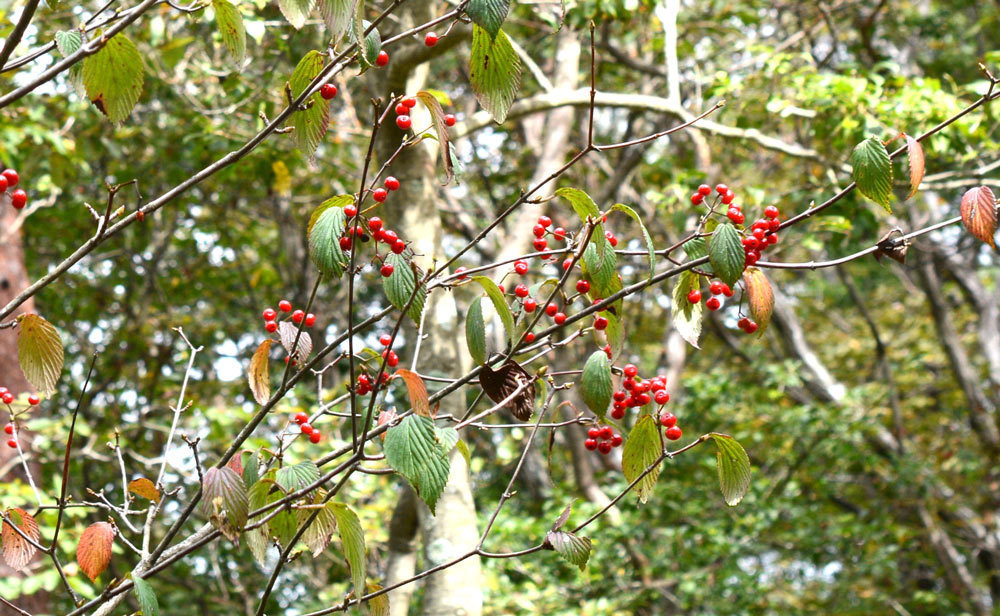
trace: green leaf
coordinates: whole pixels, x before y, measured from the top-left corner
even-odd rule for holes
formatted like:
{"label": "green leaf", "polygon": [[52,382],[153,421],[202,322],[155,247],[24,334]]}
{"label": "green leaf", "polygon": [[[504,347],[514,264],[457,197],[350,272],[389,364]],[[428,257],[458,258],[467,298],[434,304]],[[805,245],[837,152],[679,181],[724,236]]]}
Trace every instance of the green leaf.
{"label": "green leaf", "polygon": [[35,314],[25,314],[18,318],[18,333],[17,338],[18,360],[24,376],[40,393],[47,394],[54,391],[64,365],[64,351],[62,341],[56,328],[45,319]]}
{"label": "green leaf", "polygon": [[[262,566],[265,562],[267,549],[269,545],[269,538],[267,526],[265,525],[247,531],[244,535],[247,544],[256,561]],[[256,510],[268,504],[269,493],[272,488],[276,490],[273,478],[275,473],[273,469],[266,474],[264,478],[254,483],[249,490],[249,510]],[[277,496],[282,497],[281,493],[277,490]]]}
{"label": "green leaf", "polygon": [[710,261],[717,276],[725,283],[731,286],[739,279],[745,267],[745,259],[746,255],[743,247],[740,234],[734,226],[728,222],[718,226],[712,235],[708,238],[707,247]]}
{"label": "green leaf", "polygon": [[471,0],[465,10],[466,14],[471,18],[473,22],[489,33],[492,40],[497,36],[509,10],[509,0]]}
{"label": "green leaf", "polygon": [[445,428],[435,426],[435,435],[442,452],[448,454],[457,444],[459,440],[458,432],[454,428],[448,427],[443,427]]}
{"label": "green leaf", "polygon": [[[303,105],[311,105],[307,109],[295,111],[292,116],[292,120],[297,147],[308,156],[312,157],[327,131],[330,119],[329,109],[330,103],[321,96],[317,91],[303,101]],[[296,67],[289,81],[293,98],[296,98],[306,91],[313,79],[322,72],[325,62],[323,54],[313,49],[305,55]]]}
{"label": "green leaf", "polygon": [[[316,517],[310,525],[306,527],[301,536],[301,540],[310,550],[314,556],[319,556],[328,546],[336,527],[335,504],[331,502],[323,503],[323,496],[317,492],[312,504],[324,504],[322,508],[318,510]],[[313,509],[299,509],[298,514],[298,524],[300,528],[317,510]]]}
{"label": "green leaf", "polygon": [[[310,221],[308,237],[309,256],[320,272],[333,278],[339,278],[343,273],[350,263],[349,256],[341,249],[339,241],[345,230],[346,222],[343,206],[339,204],[344,196],[339,196],[326,201],[317,209],[318,217],[314,213],[315,222]],[[348,203],[352,203],[354,199],[348,195],[349,199]]]}
{"label": "green leaf", "polygon": [[285,466],[277,470],[275,477],[276,483],[288,492],[300,490],[310,485],[318,480],[320,475],[319,469],[315,463],[311,461],[305,461],[294,465]]}
{"label": "green leaf", "polygon": [[613,389],[611,367],[607,355],[602,349],[591,354],[582,371],[580,386],[581,396],[589,408],[603,421],[612,397]]}
{"label": "green leaf", "polygon": [[353,204],[355,200],[353,195],[347,194],[341,194],[330,198],[322,202],[312,213],[308,222],[307,230],[307,234],[311,234],[314,227],[321,215],[328,209],[334,207],[342,208],[348,205]]}
{"label": "green leaf", "polygon": [[890,156],[885,146],[879,138],[872,136],[858,144],[853,151],[851,156],[852,174],[858,189],[862,194],[883,207],[887,212],[891,214],[890,199],[892,192],[893,173]]}
{"label": "green leaf", "polygon": [[428,417],[409,415],[398,424],[387,431],[384,446],[386,460],[391,467],[405,476],[433,513],[437,502],[447,482],[450,465],[449,458],[442,450],[438,441],[433,421]]}
{"label": "green leaf", "polygon": [[118,34],[112,38],[96,53],[86,58],[83,63],[82,77],[87,97],[112,123],[121,124],[128,116],[141,95],[144,81],[144,67],[142,57],[134,43],[123,34]]}
{"label": "green leaf", "polygon": [[671,312],[674,326],[683,339],[696,348],[700,348],[698,343],[702,329],[703,304],[699,302],[693,304],[688,301],[687,296],[690,291],[699,288],[700,282],[700,276],[690,271],[684,271],[679,276],[672,293],[672,305]]}
{"label": "green leaf", "polygon": [[[298,527],[298,518],[296,514],[293,510],[283,510],[268,521],[268,529],[271,534],[283,548],[287,548],[296,534]],[[280,493],[276,493],[270,500],[272,502],[280,498]]]}
{"label": "green leaf", "polygon": [[[416,277],[407,259],[400,254],[390,253],[386,257],[384,262],[393,265],[393,272],[389,277],[383,278],[383,289],[391,304],[399,310],[403,310],[409,302],[416,288]],[[426,297],[426,286],[421,284],[407,313],[414,322],[419,325]]]}
{"label": "green leaf", "polygon": [[159,606],[157,597],[151,585],[144,579],[133,576],[133,592],[139,604],[142,616],[159,616]]}
{"label": "green leaf", "polygon": [[55,43],[58,50],[63,57],[66,57],[77,51],[81,46],[83,41],[82,36],[79,30],[73,30],[69,31],[60,31],[55,34]]}
{"label": "green leaf", "polygon": [[289,23],[297,30],[302,28],[314,6],[315,0],[278,0],[279,9]]}
{"label": "green leaf", "polygon": [[353,3],[352,0],[320,0],[318,2],[320,13],[328,29],[330,37],[335,45],[339,41],[348,30],[351,23]]}
{"label": "green leaf", "polygon": [[486,351],[485,325],[482,312],[482,298],[476,298],[470,306],[466,318],[465,332],[467,345],[471,356],[477,365],[485,364],[487,358]]}
{"label": "green leaf", "polygon": [[346,505],[339,503],[331,503],[335,517],[345,556],[349,566],[355,591],[355,597],[361,597],[364,593],[367,568],[366,561],[366,552],[364,532],[357,514]]}
{"label": "green leaf", "polygon": [[729,506],[737,506],[749,489],[751,478],[751,470],[749,458],[741,445],[730,436],[718,433],[710,434],[718,447],[717,457],[720,488],[726,502]]}
{"label": "green leaf", "polygon": [[[603,333],[607,344],[611,345],[612,357],[618,357],[622,350],[626,339],[624,323],[622,319],[608,309],[600,314],[608,320],[608,324]],[[600,334],[595,329],[595,335]]]}
{"label": "green leaf", "polygon": [[470,81],[478,101],[497,123],[503,123],[519,89],[521,74],[521,62],[504,32],[500,30],[494,39],[486,29],[474,24],[472,46],[470,60]]}
{"label": "green leaf", "polygon": [[437,134],[440,145],[439,151],[447,177],[446,183],[451,181],[453,177],[453,168],[450,150],[450,134],[445,119],[445,114],[441,104],[435,95],[430,92],[424,91],[419,91],[415,97],[426,107],[430,114]]}
{"label": "green leaf", "polygon": [[[707,244],[704,238],[700,237],[696,237],[684,243],[683,248],[689,260],[694,260],[708,256]],[[710,264],[703,264],[699,268],[709,273],[714,273]]]}
{"label": "green leaf", "polygon": [[622,286],[618,277],[616,253],[612,250],[605,250],[602,258],[599,252],[597,242],[607,242],[602,233],[600,240],[596,237],[598,229],[584,250],[582,259],[584,272],[591,282],[590,296],[595,297],[605,298],[621,290]]}
{"label": "green leaf", "polygon": [[598,207],[591,197],[585,192],[579,189],[566,187],[556,190],[554,195],[565,199],[569,202],[581,221],[585,223],[589,220],[598,221],[601,215]]}
{"label": "green leaf", "polygon": [[579,567],[581,571],[585,569],[591,552],[591,540],[587,537],[579,537],[573,533],[562,531],[548,531],[546,538],[546,543],[562,557],[570,563]]}
{"label": "green leaf", "polygon": [[630,217],[637,223],[638,223],[646,245],[648,253],[649,267],[649,275],[647,279],[651,279],[654,273],[656,258],[653,241],[646,227],[643,223],[637,212],[632,208],[624,204],[618,203],[612,207],[612,211],[619,211],[624,213]]}
{"label": "green leaf", "polygon": [[215,526],[228,538],[235,541],[247,520],[249,510],[248,493],[241,477],[232,469],[228,467],[217,468],[213,467],[205,472],[202,484],[203,494],[201,502],[202,511],[209,516]]}
{"label": "green leaf", "polygon": [[359,59],[364,69],[374,65],[382,45],[380,33],[377,28],[373,28],[365,36],[364,32],[373,26],[369,21],[363,19],[364,7],[364,0],[358,0],[352,22],[351,35],[351,41],[355,42],[364,36],[364,44],[360,50]]}
{"label": "green leaf", "polygon": [[657,462],[662,454],[662,444],[657,423],[653,416],[648,414],[640,417],[629,434],[625,444],[622,456],[622,469],[625,480],[630,483],[636,480],[646,469],[655,464],[655,467],[638,482],[635,487],[639,501],[645,504],[653,491],[661,469]]}
{"label": "green leaf", "polygon": [[218,29],[223,42],[231,54],[236,65],[240,66],[246,56],[246,33],[242,16],[236,6],[227,0],[213,0],[212,4],[215,14]]}
{"label": "green leaf", "polygon": [[259,479],[259,464],[257,456],[255,453],[248,451],[243,451],[240,455],[249,457],[249,459],[242,460],[243,468],[242,478],[245,486],[253,486]]}
{"label": "green leaf", "polygon": [[478,283],[484,290],[492,302],[494,307],[502,322],[511,344],[514,342],[516,333],[515,325],[512,313],[502,293],[499,288],[490,278],[483,276],[475,276],[471,279]]}

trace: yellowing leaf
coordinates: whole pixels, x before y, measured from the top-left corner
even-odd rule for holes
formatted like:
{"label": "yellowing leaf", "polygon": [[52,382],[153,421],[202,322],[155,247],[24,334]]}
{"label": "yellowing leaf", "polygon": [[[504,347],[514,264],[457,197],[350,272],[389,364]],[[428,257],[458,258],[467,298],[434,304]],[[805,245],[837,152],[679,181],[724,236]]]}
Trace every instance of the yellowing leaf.
{"label": "yellowing leaf", "polygon": [[59,334],[55,327],[43,318],[35,314],[26,314],[19,317],[18,332],[18,359],[23,372],[28,381],[42,393],[50,393],[54,391],[64,363],[64,350]]}
{"label": "yellowing leaf", "polygon": [[214,9],[219,32],[224,43],[232,56],[237,66],[241,65],[246,55],[246,33],[242,16],[236,6],[227,0],[213,0],[212,5]]}
{"label": "yellowing leaf", "polygon": [[272,182],[272,189],[281,196],[288,196],[291,192],[291,174],[286,164],[279,160],[272,163],[272,170],[274,174],[274,178]]}
{"label": "yellowing leaf", "polygon": [[[23,537],[8,521],[4,519],[0,537],[3,559],[11,569],[18,571],[22,569],[30,562],[37,550],[35,546]],[[23,510],[18,508],[6,509],[6,517],[10,519],[22,533],[37,543],[40,537],[37,524],[33,517]]]}
{"label": "yellowing leaf", "polygon": [[159,491],[155,486],[152,481],[144,477],[131,481],[128,485],[128,491],[138,496],[154,502],[159,502],[161,496]]}
{"label": "yellowing leaf", "polygon": [[774,307],[774,297],[773,290],[769,281],[761,270],[755,267],[749,267],[745,272],[743,277],[745,286],[750,313],[759,328],[758,332],[762,333],[767,327],[771,319]]}
{"label": "yellowing leaf", "polygon": [[142,57],[135,44],[123,34],[117,34],[107,42],[98,52],[84,60],[82,70],[82,77],[87,96],[95,106],[115,124],[120,124],[128,117],[142,92],[144,77],[144,69]]}
{"label": "yellowing leaf", "polygon": [[495,38],[491,36],[490,32],[478,25],[474,25],[470,64],[470,81],[478,101],[497,123],[503,123],[519,89],[521,74],[521,61],[503,30],[498,30]]}
{"label": "yellowing leaf", "polygon": [[269,356],[271,346],[273,339],[266,339],[261,343],[253,354],[248,372],[248,380],[255,399],[261,405],[265,404],[270,397]]}
{"label": "yellowing leaf", "polygon": [[114,528],[108,522],[97,522],[85,529],[78,543],[76,557],[81,569],[92,582],[106,569],[110,561],[114,534]]}

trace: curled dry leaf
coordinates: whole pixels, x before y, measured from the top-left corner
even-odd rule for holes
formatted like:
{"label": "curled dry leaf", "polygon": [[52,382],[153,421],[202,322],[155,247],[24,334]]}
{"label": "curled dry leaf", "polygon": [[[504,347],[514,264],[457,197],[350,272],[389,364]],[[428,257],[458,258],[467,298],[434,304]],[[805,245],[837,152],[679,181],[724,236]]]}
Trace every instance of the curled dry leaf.
{"label": "curled dry leaf", "polygon": [[961,218],[966,229],[976,238],[988,244],[995,249],[996,247],[994,238],[997,228],[996,198],[991,189],[985,186],[981,186],[968,190],[962,197],[960,208]]}
{"label": "curled dry leaf", "polygon": [[255,399],[260,404],[265,404],[270,397],[269,354],[273,339],[265,339],[258,347],[253,355],[248,372],[248,381]]}
{"label": "curled dry leaf", "polygon": [[509,359],[505,364],[495,371],[488,365],[484,365],[480,374],[480,382],[485,392],[494,402],[499,403],[511,395],[524,383],[528,383],[527,387],[505,405],[519,421],[526,421],[530,418],[533,411],[535,392],[534,384],[530,375],[517,363]]}
{"label": "curled dry leaf", "polygon": [[298,339],[297,346],[295,342],[299,326],[289,321],[282,321],[279,325],[279,334],[282,345],[295,362],[303,360],[309,356],[313,347],[312,341],[310,336],[306,331],[302,331]]}
{"label": "curled dry leaf", "polygon": [[16,571],[23,569],[31,560],[38,549],[21,534],[30,537],[33,541],[38,542],[40,536],[37,524],[33,517],[22,509],[16,508],[6,509],[5,516],[16,525],[16,530],[5,518],[0,533],[0,540],[3,558],[7,565]]}
{"label": "curled dry leaf", "polygon": [[81,569],[92,582],[107,568],[110,561],[114,534],[114,527],[106,522],[97,522],[88,527],[82,534],[77,547],[77,561]]}
{"label": "curled dry leaf", "polygon": [[924,152],[921,143],[908,134],[905,134],[906,144],[907,144],[908,166],[910,186],[910,190],[906,198],[909,199],[916,193],[925,173],[925,161]]}

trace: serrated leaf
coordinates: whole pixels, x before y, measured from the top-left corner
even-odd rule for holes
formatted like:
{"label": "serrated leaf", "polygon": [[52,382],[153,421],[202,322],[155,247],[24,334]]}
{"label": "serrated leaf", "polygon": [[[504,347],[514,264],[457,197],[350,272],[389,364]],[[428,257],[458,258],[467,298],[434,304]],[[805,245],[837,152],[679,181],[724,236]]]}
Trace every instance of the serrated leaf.
{"label": "serrated leaf", "polygon": [[[264,564],[269,543],[268,527],[264,525],[244,532],[244,537],[251,552],[257,562],[262,565]],[[249,510],[256,510],[268,504],[269,491],[273,488],[277,490],[273,481],[274,471],[272,468],[265,478],[253,484],[249,490]],[[280,490],[277,496],[281,496]]]}
{"label": "serrated leaf", "polygon": [[482,312],[482,298],[476,298],[470,306],[466,316],[465,332],[467,345],[468,349],[473,360],[477,365],[481,365],[485,364],[487,358],[485,330],[485,324]]}
{"label": "serrated leaf", "polygon": [[[280,321],[278,330],[280,342],[290,356],[296,361],[305,360],[311,353],[313,346],[311,338],[308,332],[304,331],[299,332],[300,325],[289,321]],[[298,341],[296,344],[296,337],[298,337]]]}
{"label": "serrated leaf", "polygon": [[241,66],[246,56],[246,33],[242,16],[236,6],[227,0],[212,0],[212,4],[215,14],[218,29],[223,42],[231,55],[237,67]]}
{"label": "serrated leaf", "polygon": [[963,223],[970,234],[994,248],[996,248],[994,236],[998,226],[996,207],[996,198],[991,189],[985,186],[980,186],[969,190],[961,198],[960,212]]}
{"label": "serrated leaf", "polygon": [[589,220],[596,221],[600,219],[600,211],[598,207],[591,197],[585,191],[575,188],[565,187],[555,191],[554,195],[565,199],[569,202],[581,221],[585,223]]}
{"label": "serrated leaf", "polygon": [[133,592],[139,604],[142,616],[159,616],[160,613],[158,601],[156,594],[149,582],[144,579],[133,576]]}
{"label": "serrated leaf", "polygon": [[890,156],[881,140],[873,136],[863,141],[857,145],[851,155],[852,175],[859,191],[866,197],[882,206],[887,212],[891,214],[890,199],[892,191],[893,176]]}
{"label": "serrated leaf", "polygon": [[640,417],[631,430],[625,442],[622,458],[622,469],[625,480],[630,483],[640,476],[646,469],[655,464],[657,465],[637,483],[635,487],[636,493],[640,502],[645,503],[653,492],[658,477],[661,469],[660,465],[656,464],[662,453],[662,444],[657,423],[653,416],[648,414]]}
{"label": "serrated leaf", "polygon": [[602,349],[591,354],[584,366],[581,376],[580,385],[581,397],[590,409],[603,421],[612,397],[613,390],[611,366],[607,355]]}
{"label": "serrated leaf", "polygon": [[[407,305],[416,288],[417,279],[409,262],[402,254],[390,253],[385,258],[384,262],[393,265],[393,273],[388,277],[383,278],[383,289],[392,306],[402,311]],[[421,284],[406,314],[419,326],[426,298],[426,285]]]}
{"label": "serrated leaf", "polygon": [[632,208],[624,204],[618,203],[612,207],[612,211],[619,211],[624,213],[634,220],[639,225],[647,248],[649,264],[649,274],[647,279],[651,279],[654,273],[656,258],[653,241],[646,227],[642,221],[638,213]]}
{"label": "serrated leaf", "polygon": [[32,559],[37,551],[36,547],[17,532],[11,522],[25,535],[37,543],[41,539],[37,523],[32,516],[22,509],[18,508],[8,508],[5,513],[10,522],[4,518],[0,532],[0,542],[3,559],[12,570],[21,571]]}
{"label": "serrated leaf", "polygon": [[86,58],[83,63],[82,74],[83,83],[89,100],[113,123],[120,124],[128,117],[142,92],[144,77],[144,69],[142,57],[135,44],[123,34],[118,34],[113,37],[96,53]]}
{"label": "serrated leaf", "polygon": [[907,149],[910,190],[906,198],[907,199],[911,198],[917,191],[925,173],[925,158],[923,148],[921,143],[909,135],[905,135]]}
{"label": "serrated leaf", "polygon": [[707,244],[708,255],[714,271],[721,281],[731,286],[739,279],[745,267],[745,256],[740,234],[733,225],[727,222],[719,225],[708,239]]}
{"label": "serrated leaf", "polygon": [[251,389],[255,400],[262,405],[266,403],[270,397],[269,354],[273,339],[265,339],[258,347],[253,354],[247,374],[249,385]]}
{"label": "serrated leaf", "polygon": [[248,493],[241,476],[229,467],[218,468],[212,467],[205,472],[202,484],[203,493],[201,503],[202,511],[224,535],[232,541],[237,539],[247,520],[249,509]]}
{"label": "serrated leaf", "polygon": [[[364,11],[364,0],[358,0],[355,6],[353,16],[351,30],[351,42],[360,41],[363,35],[364,43],[359,50],[358,57],[363,69],[366,69],[374,64],[381,49],[381,37],[377,28],[371,28],[372,23],[363,19]],[[365,33],[370,27],[371,29],[366,36]]]}
{"label": "serrated leaf", "polygon": [[[238,456],[241,460],[243,467],[241,474],[245,486],[249,487],[254,485],[259,479],[259,465],[257,455],[250,451],[244,451]],[[245,462],[242,460],[243,456],[250,456]]]}
{"label": "serrated leaf", "polygon": [[[601,237],[597,237],[598,228],[591,240],[584,250],[582,260],[584,273],[591,283],[590,296],[603,298],[614,294],[622,288],[621,282],[618,276],[616,253],[611,249],[604,250],[603,258],[600,254],[599,246],[607,242],[601,230]],[[616,303],[616,307],[620,304]]]}
{"label": "serrated leaf", "polygon": [[349,566],[356,597],[361,597],[364,593],[367,570],[365,541],[364,532],[360,520],[355,512],[346,505],[339,503],[331,503],[336,520],[338,532],[343,546],[344,554]]}
{"label": "serrated leaf", "polygon": [[557,519],[555,523],[553,524],[552,531],[557,531],[567,522],[572,511],[572,508],[575,502],[575,500],[567,504],[563,511]]}
{"label": "serrated leaf", "polygon": [[[330,119],[330,102],[322,97],[317,91],[303,101],[303,105],[312,105],[305,109],[296,110],[292,116],[292,120],[297,147],[308,157],[312,157],[327,131]],[[289,82],[293,98],[299,97],[322,71],[325,63],[324,56],[319,51],[313,50],[305,55],[295,68]]]}
{"label": "serrated leaf", "polygon": [[69,31],[60,31],[56,33],[54,38],[57,49],[64,58],[77,51],[81,46],[83,41],[81,32],[78,30],[73,30]]}
{"label": "serrated leaf", "polygon": [[320,272],[333,278],[339,278],[348,266],[350,262],[349,256],[340,247],[339,240],[344,233],[347,221],[343,206],[354,202],[353,195],[341,195],[336,197],[329,199],[319,206],[311,218],[308,227],[308,243],[310,258]]}
{"label": "serrated leaf", "polygon": [[[324,505],[319,509],[315,519],[310,525],[306,527],[301,536],[301,540],[310,550],[313,556],[318,556],[327,548],[336,529],[336,517],[334,511],[334,502],[323,503],[323,498],[318,492],[312,503]],[[298,523],[300,528],[316,510],[312,509],[300,509],[298,513]]]}
{"label": "serrated leaf", "polygon": [[304,461],[297,464],[284,466],[277,470],[275,477],[276,483],[288,492],[298,491],[312,484],[318,480],[320,475],[319,469],[315,463],[311,461]]}
{"label": "serrated leaf", "polygon": [[671,313],[674,326],[683,339],[696,348],[700,348],[698,343],[702,329],[703,304],[699,302],[693,304],[688,301],[687,296],[690,291],[699,288],[700,282],[700,276],[690,271],[684,271],[679,276],[672,293],[672,304]]}
{"label": "serrated leaf", "polygon": [[[390,605],[387,593],[375,597],[367,601],[367,605],[369,616],[390,616]],[[382,590],[382,586],[373,583],[369,583],[366,588],[368,594]]]}
{"label": "serrated leaf", "polygon": [[490,278],[483,276],[475,276],[471,279],[478,283],[484,290],[491,301],[501,321],[508,336],[508,341],[513,344],[516,334],[515,324],[511,310],[498,286]]}
{"label": "serrated leaf", "polygon": [[278,0],[279,9],[288,22],[297,30],[302,28],[309,16],[315,4],[315,0]]}
{"label": "serrated leaf", "polygon": [[155,486],[152,481],[144,477],[141,477],[128,483],[128,491],[138,496],[154,502],[159,502],[161,496],[159,491]]}
{"label": "serrated leaf", "polygon": [[446,454],[450,453],[455,447],[459,441],[458,431],[450,427],[441,427],[435,426],[435,436],[442,451]]}
{"label": "serrated leaf", "polygon": [[504,32],[500,29],[494,37],[480,25],[474,25],[470,64],[470,82],[480,104],[493,118],[498,123],[503,123],[519,89],[521,74],[521,62]]}
{"label": "serrated leaf", "polygon": [[[608,321],[608,325],[603,331],[605,343],[611,346],[612,357],[617,357],[623,349],[626,338],[626,334],[624,325],[624,321],[615,314],[609,310],[601,313]],[[595,336],[601,333],[595,330]]]}
{"label": "serrated leaf", "polygon": [[387,463],[408,480],[433,513],[437,502],[447,482],[450,466],[449,458],[442,450],[436,438],[433,421],[428,417],[416,415],[408,415],[399,424],[388,429],[384,443],[384,449]]}
{"label": "serrated leaf", "polygon": [[744,274],[744,282],[750,314],[759,327],[758,332],[762,334],[770,322],[774,307],[775,298],[770,282],[762,271],[755,267],[749,267]]}
{"label": "serrated leaf", "polygon": [[26,379],[41,393],[48,394],[54,391],[64,364],[64,351],[62,341],[56,328],[43,318],[35,314],[26,314],[19,317],[17,342],[19,363]]}
{"label": "serrated leaf", "polygon": [[430,408],[426,386],[423,380],[417,373],[404,369],[399,369],[393,375],[400,378],[405,382],[412,409],[416,414],[428,417],[431,416]]}
{"label": "serrated leaf", "polygon": [[453,177],[453,168],[450,150],[450,136],[448,127],[445,121],[445,114],[440,102],[435,95],[427,91],[419,91],[416,96],[419,101],[424,104],[431,115],[440,146],[439,151],[446,174],[447,178],[445,183],[449,183]]}
{"label": "serrated leaf", "polygon": [[473,22],[484,29],[494,39],[499,32],[509,10],[509,0],[471,0],[465,9],[466,14],[471,18]]}
{"label": "serrated leaf", "polygon": [[749,459],[743,447],[734,439],[730,436],[718,433],[712,433],[711,435],[718,448],[717,458],[720,487],[726,503],[730,506],[737,506],[749,489],[751,478],[751,469]]}
{"label": "serrated leaf", "polygon": [[328,29],[329,35],[332,40],[335,46],[347,31],[351,22],[353,4],[352,0],[319,0],[318,4],[320,13]]}
{"label": "serrated leaf", "polygon": [[92,582],[108,567],[111,558],[114,533],[112,525],[106,522],[97,522],[85,529],[79,540],[77,547],[76,558],[81,570]]}
{"label": "serrated leaf", "polygon": [[530,418],[534,408],[535,392],[534,383],[529,374],[514,360],[509,360],[498,369],[494,371],[490,365],[483,365],[479,376],[481,385],[489,398],[495,402],[499,403],[515,393],[523,382],[530,383],[518,394],[504,406],[519,420],[526,421]]}
{"label": "serrated leaf", "polygon": [[562,531],[548,531],[546,538],[546,543],[561,556],[570,563],[579,567],[581,571],[585,569],[590,556],[591,546],[591,540],[587,537],[579,537],[573,533]]}

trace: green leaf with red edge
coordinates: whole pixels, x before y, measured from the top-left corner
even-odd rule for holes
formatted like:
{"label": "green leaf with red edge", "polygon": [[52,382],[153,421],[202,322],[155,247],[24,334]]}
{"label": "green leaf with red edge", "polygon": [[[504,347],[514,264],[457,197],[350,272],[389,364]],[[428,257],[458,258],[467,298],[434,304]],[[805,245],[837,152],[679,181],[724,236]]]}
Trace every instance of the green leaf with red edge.
{"label": "green leaf with red edge", "polygon": [[700,276],[690,271],[684,271],[679,275],[672,292],[671,314],[674,326],[683,339],[696,348],[700,348],[698,343],[702,329],[703,304],[699,302],[693,304],[687,300],[688,292],[699,288],[700,282]]}
{"label": "green leaf with red edge", "polygon": [[202,511],[223,534],[235,542],[246,523],[249,511],[248,493],[242,477],[229,467],[218,468],[212,467],[205,472],[202,483],[203,492],[201,502]]}
{"label": "green leaf with red edge", "polygon": [[23,536],[15,530],[14,526],[37,544],[40,538],[39,530],[36,522],[32,516],[22,509],[18,508],[10,508],[5,511],[6,517],[10,519],[13,525],[4,518],[0,532],[0,543],[2,547],[0,551],[6,564],[15,571],[19,571],[28,565],[37,551],[36,547]]}
{"label": "green leaf with red edge", "polygon": [[505,33],[500,29],[494,38],[486,29],[474,24],[470,61],[470,81],[478,102],[493,118],[497,123],[503,123],[515,99],[520,85],[522,65],[518,56]]}
{"label": "green leaf with red edge", "polygon": [[388,429],[383,446],[387,463],[408,480],[433,513],[437,502],[447,482],[450,466],[449,458],[439,444],[433,421],[428,417],[417,415],[410,415],[402,419],[399,424]]}
{"label": "green leaf with red edge", "polygon": [[925,173],[925,158],[923,148],[920,142],[907,134],[904,134],[906,140],[910,189],[906,199],[910,199],[917,191]]}
{"label": "green leaf with red edge", "polygon": [[428,393],[424,381],[417,373],[404,369],[399,369],[393,374],[403,380],[406,386],[411,405],[416,414],[428,417],[431,416]]}
{"label": "green leaf with red edge", "polygon": [[[411,267],[410,262],[401,254],[391,253],[385,256],[384,262],[393,266],[393,273],[388,277],[383,277],[383,289],[391,304],[397,309],[402,310],[410,303],[409,309],[405,313],[419,326],[426,298],[426,285],[422,284],[417,290],[417,277],[414,272],[415,266]],[[409,302],[416,288],[416,294],[412,303]]]}
{"label": "green leaf with red edge", "polygon": [[115,532],[111,524],[104,522],[98,522],[89,526],[80,537],[77,547],[76,558],[82,572],[93,582],[109,565],[112,553],[112,545]]}
{"label": "green leaf with red edge", "polygon": [[344,554],[349,566],[356,598],[362,596],[366,587],[365,583],[367,571],[365,538],[364,531],[358,516],[350,507],[341,503],[330,503],[334,515]]}
{"label": "green leaf with red edge", "polygon": [[882,206],[887,212],[891,214],[890,200],[892,192],[893,173],[890,156],[885,146],[879,138],[872,136],[857,145],[851,154],[852,175],[859,191],[866,197]]}
{"label": "green leaf with red edge", "polygon": [[745,267],[745,253],[739,231],[731,224],[727,222],[719,225],[708,239],[707,244],[708,255],[715,273],[719,279],[731,286],[738,280]]}
{"label": "green leaf with red edge", "polygon": [[994,248],[996,248],[994,236],[996,232],[998,223],[997,218],[996,198],[991,189],[985,186],[980,186],[968,190],[961,199],[960,212],[963,223],[970,234]]}
{"label": "green leaf with red edge", "polygon": [[212,0],[218,30],[224,44],[232,56],[237,68],[241,67],[246,55],[246,32],[242,16],[238,8],[228,0]]}
{"label": "green leaf with red edge", "polygon": [[758,326],[758,335],[762,334],[769,325],[773,312],[775,299],[772,287],[764,272],[755,267],[748,267],[744,273],[743,277],[748,306],[752,317]]}
{"label": "green leaf with red edge", "polygon": [[[297,147],[308,157],[312,157],[327,131],[330,119],[329,101],[323,98],[317,90],[302,102],[307,108],[293,111],[292,120]],[[294,70],[289,82],[293,99],[299,97],[323,70],[325,63],[325,58],[319,51],[311,50],[302,58]]]}
{"label": "green leaf with red edge", "polygon": [[649,473],[645,474],[635,487],[636,493],[640,502],[645,503],[652,494],[661,469],[659,462],[663,447],[657,423],[652,415],[646,414],[641,416],[631,430],[625,442],[622,458],[622,469],[625,480],[629,483],[633,482],[639,477],[651,466],[656,465]]}
{"label": "green leaf with red edge", "polygon": [[262,405],[266,403],[270,397],[269,354],[273,339],[265,339],[257,348],[252,357],[248,371],[248,381],[255,400]]}
{"label": "green leaf with red edge", "polygon": [[288,22],[297,30],[302,28],[309,16],[315,4],[315,0],[278,0],[279,9]]}
{"label": "green leaf with red edge", "polygon": [[119,33],[108,40],[100,50],[83,61],[82,78],[88,99],[114,124],[121,124],[129,115],[141,95],[144,81],[144,68],[142,56],[134,43],[123,34]]}
{"label": "green leaf with red edge", "polygon": [[416,94],[416,98],[425,105],[431,115],[440,146],[439,150],[447,176],[446,184],[453,179],[453,168],[450,147],[450,136],[448,127],[445,121],[445,114],[440,102],[432,93],[425,91],[420,91]]}
{"label": "green leaf with red edge", "polygon": [[718,448],[717,459],[720,488],[727,504],[732,507],[738,505],[749,489],[751,478],[751,469],[749,459],[743,447],[734,439],[728,435],[713,432],[711,435]]}
{"label": "green leaf with red edge", "polygon": [[585,569],[590,555],[592,544],[589,537],[580,537],[571,532],[561,531],[548,531],[545,543],[549,546],[568,562],[579,567],[581,571]]}
{"label": "green leaf with red edge", "polygon": [[613,388],[611,367],[609,359],[602,349],[591,354],[585,364],[581,375],[580,386],[581,397],[590,409],[603,421],[612,398]]}
{"label": "green leaf with red edge", "polygon": [[46,394],[54,391],[64,364],[64,349],[59,333],[53,325],[36,314],[26,314],[17,318],[18,324],[18,335],[17,342],[19,363],[26,379],[41,393]]}

